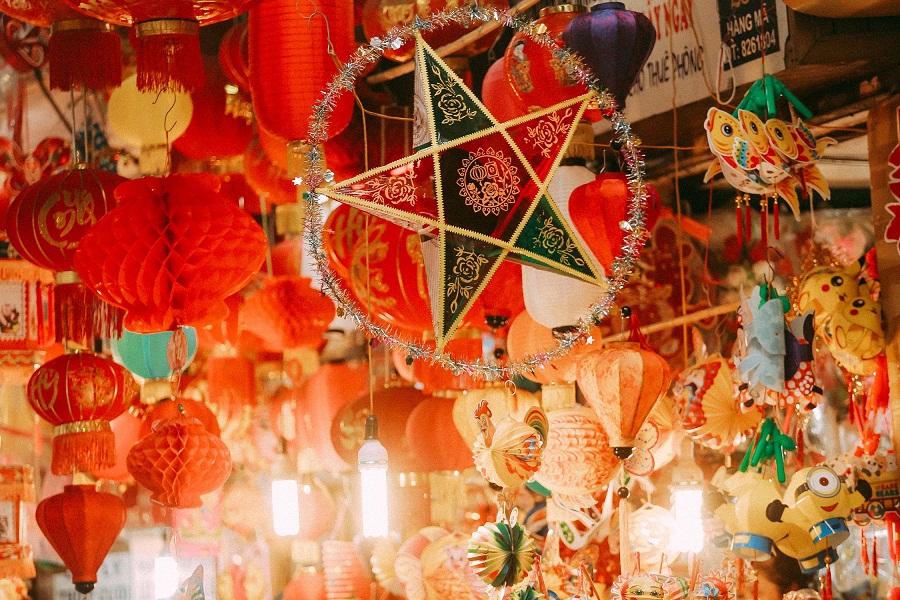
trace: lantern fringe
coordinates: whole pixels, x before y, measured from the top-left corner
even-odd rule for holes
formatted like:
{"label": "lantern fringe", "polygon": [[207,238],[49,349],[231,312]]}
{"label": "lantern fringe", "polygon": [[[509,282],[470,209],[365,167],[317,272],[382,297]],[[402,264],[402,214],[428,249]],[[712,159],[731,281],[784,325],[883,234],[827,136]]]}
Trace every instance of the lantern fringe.
{"label": "lantern fringe", "polygon": [[2,556],[0,556],[0,579],[17,578],[26,579],[30,579],[36,576],[35,566],[33,560],[32,551],[30,546],[20,546],[10,550],[4,550]]}
{"label": "lantern fringe", "polygon": [[132,28],[130,35],[130,41],[136,53],[138,78],[137,83],[138,89],[145,92],[156,92],[161,90],[190,92],[202,89],[205,78],[199,36],[195,34],[179,33],[171,33],[142,36],[137,36]]}
{"label": "lantern fringe", "polygon": [[90,471],[113,467],[116,463],[114,434],[111,430],[101,431],[78,432],[58,435],[53,439],[53,451],[51,465],[51,471],[56,475],[70,475],[73,470],[84,471]]}
{"label": "lantern fringe", "polygon": [[54,305],[57,341],[70,340],[82,340],[92,335],[97,337],[116,338],[121,337],[124,311],[103,301],[82,283],[55,284],[54,291]]}
{"label": "lantern fringe", "polygon": [[50,64],[50,88],[67,91],[73,86],[94,90],[102,90],[119,86],[122,80],[122,62],[121,39],[117,32],[98,29],[73,29],[61,31],[54,31],[50,38],[48,51]]}

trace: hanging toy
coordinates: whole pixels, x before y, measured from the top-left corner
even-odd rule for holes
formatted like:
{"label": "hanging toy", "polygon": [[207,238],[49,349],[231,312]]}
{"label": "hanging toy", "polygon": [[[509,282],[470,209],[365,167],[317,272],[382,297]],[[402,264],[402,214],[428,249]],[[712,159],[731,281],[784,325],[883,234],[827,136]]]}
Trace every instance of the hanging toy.
{"label": "hanging toy", "polygon": [[788,300],[775,292],[770,297],[770,286],[756,286],[748,297],[743,299],[740,311],[746,347],[745,354],[742,358],[735,357],[735,363],[741,375],[741,379],[749,385],[748,393],[758,405],[765,404],[769,390],[776,392],[783,392],[785,379],[784,369],[786,348],[785,341],[785,324],[784,315],[789,307]]}
{"label": "hanging toy", "polygon": [[818,384],[813,367],[813,347],[812,342],[815,335],[813,325],[814,318],[810,310],[791,320],[786,333],[784,375],[785,379],[784,390],[780,397],[781,405],[794,406],[798,410],[805,412],[811,411],[821,402],[823,391]]}
{"label": "hanging toy", "polygon": [[475,417],[481,429],[474,446],[474,459],[477,468],[488,481],[505,488],[517,486],[531,479],[540,467],[542,449],[546,438],[547,428],[547,418],[541,407],[532,407],[524,416],[524,422],[519,421],[508,415],[504,416],[495,427],[491,419],[491,412],[486,400],[481,400],[475,413]]}
{"label": "hanging toy", "polygon": [[514,509],[507,519],[502,508],[497,520],[481,526],[473,533],[468,546],[468,562],[483,582],[495,588],[510,587],[522,581],[534,562],[536,554],[534,541],[523,527],[517,520],[518,510]]}

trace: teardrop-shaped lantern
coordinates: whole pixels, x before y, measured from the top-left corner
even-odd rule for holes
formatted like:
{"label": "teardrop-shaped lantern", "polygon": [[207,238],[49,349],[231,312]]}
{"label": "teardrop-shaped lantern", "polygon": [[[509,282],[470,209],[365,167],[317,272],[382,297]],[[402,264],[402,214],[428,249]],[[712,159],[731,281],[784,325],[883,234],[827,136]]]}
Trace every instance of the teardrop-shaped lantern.
{"label": "teardrop-shaped lantern", "polygon": [[66,485],[62,493],[46,498],[38,505],[35,516],[39,527],[72,574],[72,580],[77,591],[82,594],[89,594],[97,581],[97,572],[114,542],[125,525],[126,507],[122,499],[112,494],[97,492],[94,485]]}
{"label": "teardrop-shaped lantern", "polygon": [[562,34],[562,38],[566,45],[580,55],[602,85],[609,89],[619,107],[624,108],[627,95],[649,57],[656,40],[656,31],[650,20],[642,13],[627,10],[622,2],[603,2],[592,7],[591,12],[578,16],[567,25]]}

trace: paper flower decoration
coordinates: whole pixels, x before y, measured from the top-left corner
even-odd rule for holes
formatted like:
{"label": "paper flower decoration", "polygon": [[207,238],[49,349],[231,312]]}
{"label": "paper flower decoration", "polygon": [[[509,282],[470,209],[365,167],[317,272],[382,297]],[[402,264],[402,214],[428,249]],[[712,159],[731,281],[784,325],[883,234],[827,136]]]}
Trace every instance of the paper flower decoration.
{"label": "paper flower decoration", "polygon": [[223,299],[240,289],[251,278],[263,261],[267,246],[265,234],[251,217],[218,194],[220,182],[217,177],[205,174],[180,174],[162,178],[143,178],[120,185],[115,193],[120,205],[105,215],[82,239],[75,257],[75,267],[85,284],[106,301],[127,311],[123,325],[136,333],[149,333],[167,330],[179,325],[203,325],[221,320],[229,313]]}
{"label": "paper flower decoration", "polygon": [[138,442],[129,453],[127,461],[128,470],[136,481],[151,491],[151,499],[164,506],[179,508],[194,508],[202,506],[201,496],[218,488],[227,480],[232,468],[230,452],[220,438],[208,432],[199,420],[182,415],[159,424],[152,433]]}
{"label": "paper flower decoration", "polygon": [[495,588],[514,585],[522,581],[534,562],[536,551],[534,542],[522,526],[514,521],[510,522],[491,522],[481,526],[473,533],[468,545],[468,561],[482,581]]}
{"label": "paper flower decoration", "polygon": [[416,117],[413,140],[417,153],[345,181],[315,189],[319,193],[383,217],[414,231],[426,231],[436,236],[423,244],[437,351],[442,351],[507,255],[604,287],[604,277],[594,266],[546,189],[562,157],[572,132],[594,95],[591,91],[518,120],[500,124],[425,41],[416,36]]}
{"label": "paper flower decoration", "polygon": [[676,378],[672,391],[676,404],[676,408],[686,432],[695,440],[713,449],[730,448],[740,443],[762,420],[763,414],[759,407],[751,405],[745,413],[739,405],[741,395],[739,377],[732,361],[714,354],[704,362],[681,372]]}

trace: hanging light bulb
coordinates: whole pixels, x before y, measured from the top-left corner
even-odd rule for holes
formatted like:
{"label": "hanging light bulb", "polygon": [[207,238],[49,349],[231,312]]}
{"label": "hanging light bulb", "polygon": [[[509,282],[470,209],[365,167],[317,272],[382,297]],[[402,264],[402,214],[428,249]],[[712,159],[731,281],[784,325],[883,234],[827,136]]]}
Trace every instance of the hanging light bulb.
{"label": "hanging light bulb", "polygon": [[361,477],[361,496],[363,536],[368,537],[384,537],[388,535],[387,469],[388,465],[388,457],[386,449],[378,440],[378,421],[374,415],[369,415],[366,420],[365,427],[365,440],[358,453],[358,466]]}
{"label": "hanging light bulb", "polygon": [[169,547],[169,540],[168,535],[163,533],[163,552],[155,558],[154,565],[154,598],[158,599],[163,598],[168,598],[175,594],[178,588],[179,579],[178,566],[175,556],[173,556]]}
{"label": "hanging light bulb", "polygon": [[693,455],[693,444],[685,440],[690,446],[686,449],[684,444],[673,474],[672,483],[670,487],[672,494],[672,513],[674,521],[670,546],[671,551],[697,554],[703,549],[704,541],[704,534],[702,514],[703,502],[703,473],[696,464]]}
{"label": "hanging light bulb", "polygon": [[293,536],[298,534],[300,527],[298,483],[288,463],[285,447],[285,442],[282,438],[279,444],[279,453],[273,466],[273,472],[271,484],[271,498],[274,532],[279,536]]}

